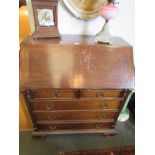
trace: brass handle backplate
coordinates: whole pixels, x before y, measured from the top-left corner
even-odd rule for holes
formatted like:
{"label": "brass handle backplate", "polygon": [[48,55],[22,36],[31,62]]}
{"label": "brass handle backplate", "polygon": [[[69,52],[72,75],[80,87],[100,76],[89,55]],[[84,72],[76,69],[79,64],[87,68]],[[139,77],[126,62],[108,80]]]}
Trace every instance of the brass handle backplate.
{"label": "brass handle backplate", "polygon": [[100,115],[96,117],[98,117],[98,119],[104,119],[105,118],[104,115]]}
{"label": "brass handle backplate", "polygon": [[49,126],[49,129],[54,130],[56,129],[56,126]]}
{"label": "brass handle backplate", "polygon": [[107,108],[109,106],[105,103],[101,103],[100,107],[103,108]]}
{"label": "brass handle backplate", "polygon": [[104,97],[104,94],[102,93],[98,93],[97,92],[96,97]]}
{"label": "brass handle backplate", "polygon": [[54,104],[52,103],[50,104],[46,104],[45,106],[46,110],[52,110],[54,108]]}
{"label": "brass handle backplate", "polygon": [[49,121],[54,120],[54,116],[49,115],[48,118],[48,120],[51,120]]}
{"label": "brass handle backplate", "polygon": [[98,129],[103,128],[103,125],[99,124],[97,124],[96,127]]}
{"label": "brass handle backplate", "polygon": [[62,96],[58,93],[57,92],[56,97],[60,97]]}
{"label": "brass handle backplate", "polygon": [[52,98],[56,98],[61,97],[60,93],[52,93],[51,96]]}

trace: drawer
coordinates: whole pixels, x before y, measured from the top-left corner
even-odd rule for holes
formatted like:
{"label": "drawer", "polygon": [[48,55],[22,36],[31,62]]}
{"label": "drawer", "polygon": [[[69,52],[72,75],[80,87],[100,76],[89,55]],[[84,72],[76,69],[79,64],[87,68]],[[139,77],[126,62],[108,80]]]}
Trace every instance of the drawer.
{"label": "drawer", "polygon": [[33,98],[43,98],[47,99],[50,98],[54,99],[67,98],[75,98],[77,97],[77,93],[76,90],[40,90],[38,91],[32,91],[31,93]]}
{"label": "drawer", "polygon": [[39,130],[65,130],[80,129],[102,129],[111,128],[109,127],[113,124],[110,122],[105,122],[103,123],[76,123],[60,124],[39,124],[38,126]]}
{"label": "drawer", "polygon": [[59,112],[61,111],[49,112],[34,112],[34,115],[37,121],[50,121],[65,120],[63,121],[68,120],[97,120],[110,119],[114,119],[116,115],[117,111],[116,112],[112,111],[105,111],[101,110],[96,111],[92,110],[94,111],[63,111]]}
{"label": "drawer", "polygon": [[115,98],[120,97],[123,95],[123,91],[119,90],[80,90],[80,97],[83,98],[97,98],[112,97],[117,97]]}
{"label": "drawer", "polygon": [[48,101],[44,100],[34,101],[31,103],[32,109],[35,111],[44,111],[61,110],[79,110],[100,109],[118,109],[119,106],[121,101],[120,99],[109,99],[95,100],[91,99],[93,100],[73,100],[75,101],[69,100],[61,100]]}

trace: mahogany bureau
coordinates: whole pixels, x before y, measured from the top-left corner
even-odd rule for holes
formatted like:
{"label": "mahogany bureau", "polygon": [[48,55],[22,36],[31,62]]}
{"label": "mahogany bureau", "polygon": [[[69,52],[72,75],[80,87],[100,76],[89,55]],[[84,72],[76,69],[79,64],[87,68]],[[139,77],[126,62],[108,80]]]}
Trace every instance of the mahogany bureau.
{"label": "mahogany bureau", "polygon": [[33,135],[36,136],[55,134],[84,133],[102,133],[105,135],[110,135],[115,134],[115,125],[120,112],[129,94],[134,88],[134,68],[132,47],[121,38],[114,38],[112,45],[109,45],[94,43],[94,37],[89,36],[62,35],[61,39],[56,38],[54,39],[46,39],[34,40],[30,37],[26,38],[21,44],[20,57],[20,91],[24,96],[29,114],[33,124]]}

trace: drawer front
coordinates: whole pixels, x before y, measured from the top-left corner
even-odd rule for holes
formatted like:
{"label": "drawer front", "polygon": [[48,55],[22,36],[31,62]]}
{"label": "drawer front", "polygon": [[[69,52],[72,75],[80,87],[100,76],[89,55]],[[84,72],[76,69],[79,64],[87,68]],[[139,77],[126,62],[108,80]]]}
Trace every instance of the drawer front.
{"label": "drawer front", "polygon": [[69,98],[76,98],[77,94],[78,93],[74,90],[50,90],[52,91],[48,90],[42,90],[38,91],[32,91],[32,94],[33,98],[43,98],[47,99],[50,98],[54,99]]}
{"label": "drawer front", "polygon": [[103,100],[97,100],[77,101],[79,100],[74,101],[68,100],[69,101],[62,100],[64,101],[45,101],[47,100],[41,101],[42,100],[37,101],[33,101],[31,105],[32,105],[32,109],[35,111],[44,111],[61,110],[80,110],[102,109],[118,109],[119,106],[121,101],[120,99],[105,99]]}
{"label": "drawer front", "polygon": [[80,93],[80,97],[83,98],[97,98],[112,97],[121,97],[122,95],[122,91],[120,90],[81,90]]}
{"label": "drawer front", "polygon": [[110,119],[114,119],[117,112],[101,111],[75,111],[77,112],[73,111],[65,111],[61,112],[34,112],[35,117],[37,121],[47,121],[68,120],[97,120]]}
{"label": "drawer front", "polygon": [[67,130],[71,129],[69,130],[76,129],[105,129],[110,127],[112,123],[110,122],[106,122],[104,123],[84,123],[86,124],[82,123],[78,123],[74,124],[76,123],[72,124],[71,123],[67,124],[39,124],[39,129],[42,130]]}

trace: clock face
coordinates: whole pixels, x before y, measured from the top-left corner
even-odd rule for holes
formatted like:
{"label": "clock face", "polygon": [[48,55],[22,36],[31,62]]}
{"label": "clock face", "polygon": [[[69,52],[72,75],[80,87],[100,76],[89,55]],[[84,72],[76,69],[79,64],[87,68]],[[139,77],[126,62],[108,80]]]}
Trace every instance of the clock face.
{"label": "clock face", "polygon": [[37,9],[38,14],[38,18],[39,26],[43,26],[48,27],[54,26],[54,21],[53,10],[51,9]]}

